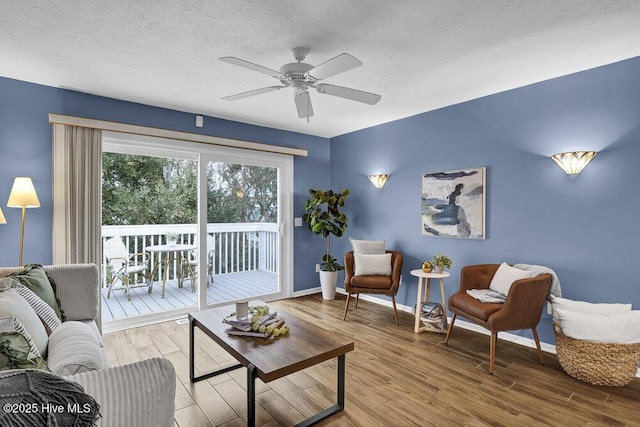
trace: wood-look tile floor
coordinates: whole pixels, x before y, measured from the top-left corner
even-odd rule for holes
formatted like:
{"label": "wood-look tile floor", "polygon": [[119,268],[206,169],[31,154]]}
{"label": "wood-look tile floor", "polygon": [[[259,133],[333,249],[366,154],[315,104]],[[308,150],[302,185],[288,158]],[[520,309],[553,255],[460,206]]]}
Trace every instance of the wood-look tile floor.
{"label": "wood-look tile floor", "polygon": [[[444,345],[444,335],[431,333],[413,334],[413,316],[400,312],[400,326],[396,326],[390,308],[360,300],[357,310],[350,309],[347,321],[342,321],[344,297],[338,295],[335,301],[322,301],[320,294],[272,302],[270,306],[283,309],[299,317],[352,337],[355,342],[355,351],[347,354],[346,381],[346,409],[318,425],[325,426],[606,426],[640,426],[640,378],[621,388],[592,386],[574,379],[564,373],[553,354],[545,354],[546,366],[539,365],[535,350],[505,341],[498,340],[495,376],[488,373],[488,336],[456,328],[448,345]],[[188,366],[188,324],[173,321],[105,334],[105,344],[112,367],[160,355],[170,360],[176,369],[175,425],[182,427],[246,425],[246,376],[243,368],[194,384],[189,383]],[[331,360],[267,384],[257,381],[257,426],[290,426],[335,403],[336,361]],[[196,369],[205,372],[234,362],[229,355],[201,332],[196,330]]]}

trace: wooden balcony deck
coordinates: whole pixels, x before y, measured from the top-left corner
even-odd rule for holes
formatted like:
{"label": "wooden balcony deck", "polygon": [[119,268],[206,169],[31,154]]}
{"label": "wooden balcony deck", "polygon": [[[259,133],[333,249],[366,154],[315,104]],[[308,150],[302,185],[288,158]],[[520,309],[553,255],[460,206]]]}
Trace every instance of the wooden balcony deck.
{"label": "wooden balcony deck", "polygon": [[[155,282],[151,295],[146,287],[139,287],[131,290],[131,301],[129,301],[123,291],[119,288],[112,292],[110,298],[107,298],[107,288],[102,288],[102,315],[103,321],[108,321],[161,312],[163,311],[196,306],[196,293],[192,292],[190,281],[186,279],[182,288],[178,287],[177,281],[168,280],[165,287],[165,298],[161,298],[162,282]],[[252,270],[250,271],[214,275],[214,282],[207,290],[209,304],[253,297],[278,291],[277,274],[261,270]]]}

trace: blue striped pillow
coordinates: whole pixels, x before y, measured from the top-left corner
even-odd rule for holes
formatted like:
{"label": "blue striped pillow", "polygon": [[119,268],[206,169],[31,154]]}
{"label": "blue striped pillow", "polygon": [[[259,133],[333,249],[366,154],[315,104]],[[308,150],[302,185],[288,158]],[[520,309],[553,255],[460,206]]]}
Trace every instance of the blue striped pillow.
{"label": "blue striped pillow", "polygon": [[18,294],[27,301],[27,302],[34,310],[42,322],[48,336],[56,328],[61,325],[61,322],[53,308],[26,286],[14,280],[14,285],[13,287]]}

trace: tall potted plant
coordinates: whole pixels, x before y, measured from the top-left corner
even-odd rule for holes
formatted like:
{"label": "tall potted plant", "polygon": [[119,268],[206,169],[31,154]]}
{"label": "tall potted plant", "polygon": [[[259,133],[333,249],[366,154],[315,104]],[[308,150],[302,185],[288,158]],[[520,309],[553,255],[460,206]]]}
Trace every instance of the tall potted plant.
{"label": "tall potted plant", "polygon": [[337,272],[344,269],[331,254],[331,236],[340,237],[345,233],[347,226],[347,217],[344,213],[340,212],[349,193],[349,189],[344,189],[338,193],[331,190],[323,191],[325,190],[310,189],[311,199],[306,201],[303,220],[314,234],[319,235],[326,239],[327,248],[322,260],[320,271],[320,277],[323,299],[331,300],[335,298],[336,285],[337,281]]}

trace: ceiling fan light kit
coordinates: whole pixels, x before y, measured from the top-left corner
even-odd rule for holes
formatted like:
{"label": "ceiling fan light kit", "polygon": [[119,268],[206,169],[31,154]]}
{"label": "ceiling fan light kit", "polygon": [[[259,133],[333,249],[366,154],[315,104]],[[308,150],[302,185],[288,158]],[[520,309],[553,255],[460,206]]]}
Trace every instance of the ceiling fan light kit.
{"label": "ceiling fan light kit", "polygon": [[291,50],[296,62],[284,64],[278,71],[234,57],[221,57],[220,60],[228,63],[250,69],[273,77],[279,80],[282,86],[270,86],[223,97],[222,100],[234,101],[257,95],[280,90],[286,88],[292,88],[294,93],[294,101],[299,118],[308,118],[314,115],[308,88],[314,88],[318,93],[330,95],[367,104],[374,105],[381,99],[380,95],[351,88],[323,83],[319,83],[319,81],[360,66],[362,62],[347,53],[343,53],[316,66],[304,62],[309,50],[305,48],[299,47]]}

